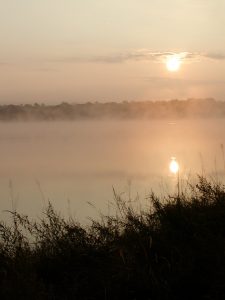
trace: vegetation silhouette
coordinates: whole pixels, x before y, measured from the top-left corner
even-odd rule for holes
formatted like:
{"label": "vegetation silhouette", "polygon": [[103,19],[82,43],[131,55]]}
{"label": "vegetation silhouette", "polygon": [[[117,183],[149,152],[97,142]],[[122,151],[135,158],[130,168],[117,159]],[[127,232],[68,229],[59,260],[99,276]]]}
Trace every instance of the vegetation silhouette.
{"label": "vegetation silhouette", "polygon": [[93,220],[89,226],[85,227],[81,225],[73,219],[65,219],[57,213],[49,203],[41,219],[33,220],[15,211],[11,211],[12,221],[11,225],[1,222],[0,227],[0,299],[136,299],[225,299],[225,188],[222,184],[199,177],[197,185],[190,185],[188,190],[175,197],[168,196],[162,201],[152,193],[149,198],[152,207],[139,211],[132,206],[132,202],[126,202],[115,193],[117,212],[114,216],[103,216],[98,220]]}
{"label": "vegetation silhouette", "polygon": [[212,117],[221,118],[225,117],[225,102],[215,100],[211,98],[205,99],[193,99],[181,100],[159,101],[147,101],[129,102],[125,101],[121,102],[111,102],[101,103],[97,102],[93,103],[90,102],[81,104],[71,104],[63,102],[63,103],[56,105],[35,104],[15,105],[0,105],[0,121],[30,121],[34,120],[41,121],[68,120],[83,120],[114,119],[124,120],[129,119],[150,119],[193,118],[208,118]]}

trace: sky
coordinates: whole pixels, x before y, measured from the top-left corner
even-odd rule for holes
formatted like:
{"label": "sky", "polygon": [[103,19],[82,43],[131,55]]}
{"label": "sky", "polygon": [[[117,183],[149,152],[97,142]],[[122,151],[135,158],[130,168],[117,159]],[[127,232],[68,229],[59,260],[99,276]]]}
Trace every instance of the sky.
{"label": "sky", "polygon": [[[74,102],[79,103],[86,102],[161,100],[212,97],[218,100],[225,100],[225,0],[88,0],[0,0],[0,104],[19,103],[47,103]],[[178,72],[169,72],[166,67],[166,58],[175,54],[181,58],[181,66]]]}

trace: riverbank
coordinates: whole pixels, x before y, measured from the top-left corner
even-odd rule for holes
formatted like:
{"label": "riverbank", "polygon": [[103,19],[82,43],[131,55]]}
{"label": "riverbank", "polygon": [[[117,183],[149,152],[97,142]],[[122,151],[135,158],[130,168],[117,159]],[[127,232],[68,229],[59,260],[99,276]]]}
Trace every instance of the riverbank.
{"label": "riverbank", "polygon": [[49,204],[41,219],[34,221],[14,211],[10,213],[12,217],[12,225],[1,223],[0,228],[0,299],[176,299],[222,299],[225,294],[225,187],[215,182],[207,181],[204,177],[199,177],[198,185],[190,186],[188,192],[177,197],[168,197],[162,201],[153,194],[148,197],[152,207],[139,212],[132,207],[132,202],[125,203],[115,192],[115,202],[117,206],[117,214],[113,216],[100,216],[99,220],[93,220],[90,226],[86,227],[82,226],[73,219],[65,220]]}

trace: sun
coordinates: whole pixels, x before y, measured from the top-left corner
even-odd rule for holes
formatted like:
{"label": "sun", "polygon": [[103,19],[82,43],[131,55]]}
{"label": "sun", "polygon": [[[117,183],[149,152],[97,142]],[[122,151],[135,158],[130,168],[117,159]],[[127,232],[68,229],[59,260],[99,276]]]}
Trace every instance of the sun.
{"label": "sun", "polygon": [[175,72],[179,70],[180,68],[181,62],[181,58],[177,55],[176,54],[168,56],[166,62],[166,66],[168,70],[168,71],[173,72]]}
{"label": "sun", "polygon": [[179,169],[179,165],[175,157],[172,157],[171,160],[170,164],[169,165],[169,166],[171,173],[176,174],[178,173]]}

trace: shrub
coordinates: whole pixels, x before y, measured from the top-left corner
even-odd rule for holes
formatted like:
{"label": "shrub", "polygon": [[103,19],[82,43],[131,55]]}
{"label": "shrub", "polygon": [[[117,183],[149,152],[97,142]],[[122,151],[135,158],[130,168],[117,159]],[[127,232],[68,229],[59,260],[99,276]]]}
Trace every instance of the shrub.
{"label": "shrub", "polygon": [[223,299],[225,295],[225,189],[223,185],[209,181],[199,176],[198,184],[190,187],[191,193],[182,194],[178,197],[168,197],[167,201],[162,202],[154,194],[150,195],[151,209],[139,211],[133,208],[131,204],[124,201],[116,194],[117,213],[113,216],[103,216],[98,220],[92,220],[90,227],[85,227],[72,219],[66,220],[55,211],[50,203],[39,221],[33,220],[15,211],[11,212],[12,224],[0,223],[0,299],[131,299]]}

